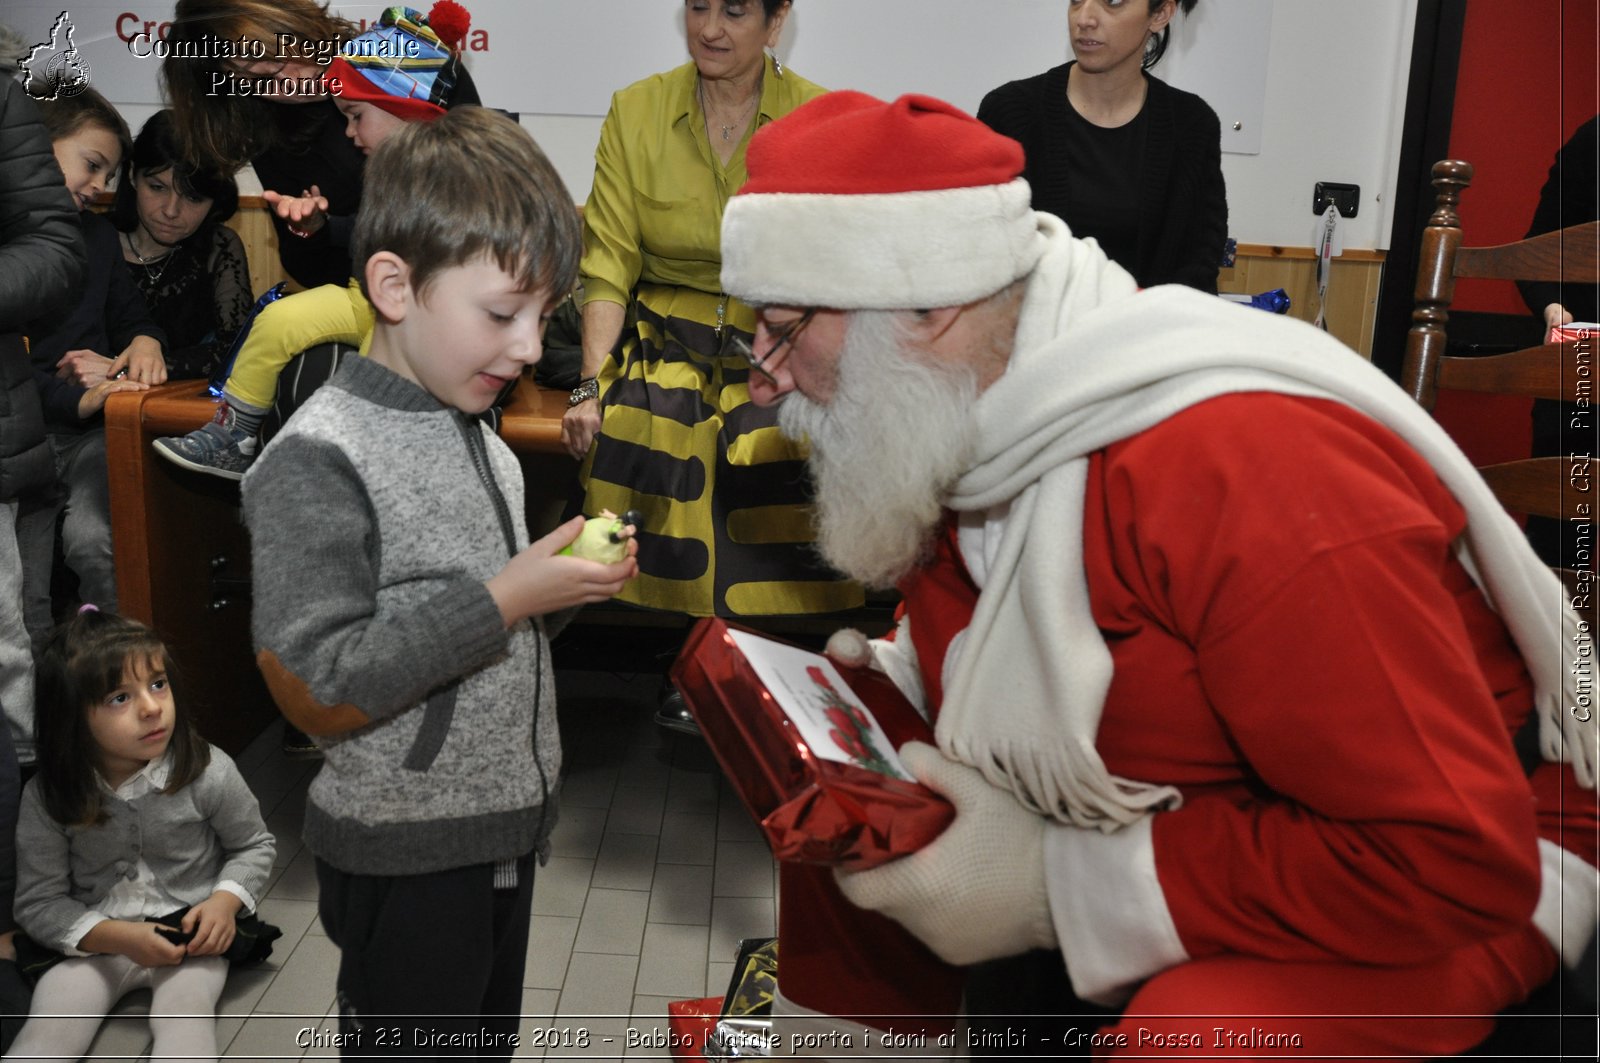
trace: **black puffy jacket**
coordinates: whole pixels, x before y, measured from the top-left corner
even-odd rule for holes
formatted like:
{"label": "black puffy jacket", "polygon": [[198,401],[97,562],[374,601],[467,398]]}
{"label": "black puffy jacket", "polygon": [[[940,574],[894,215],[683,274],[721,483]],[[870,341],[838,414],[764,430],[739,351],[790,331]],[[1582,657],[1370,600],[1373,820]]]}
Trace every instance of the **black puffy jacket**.
{"label": "black puffy jacket", "polygon": [[26,493],[49,485],[54,477],[38,395],[21,332],[29,321],[57,316],[78,299],[85,270],[85,250],[76,211],[35,106],[17,82],[0,75],[0,502],[9,502]]}

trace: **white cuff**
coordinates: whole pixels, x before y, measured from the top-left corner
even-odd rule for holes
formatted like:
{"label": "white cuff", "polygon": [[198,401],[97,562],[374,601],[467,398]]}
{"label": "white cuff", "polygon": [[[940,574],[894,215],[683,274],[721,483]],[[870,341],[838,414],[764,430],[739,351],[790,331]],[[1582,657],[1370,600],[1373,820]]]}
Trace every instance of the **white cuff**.
{"label": "white cuff", "polygon": [[951,188],[846,194],[747,190],[729,200],[722,219],[721,280],[723,290],[750,304],[815,305],[838,309],[907,309],[960,306],[985,297],[1030,274],[1048,241],[1040,234],[1027,182],[1019,177],[1005,183]]}
{"label": "white cuff", "polygon": [[924,719],[928,718],[925,693],[910,630],[909,617],[903,617],[900,621],[893,639],[870,639],[874,662],[894,684]]}
{"label": "white cuff", "polygon": [[213,892],[222,891],[228,892],[239,898],[243,907],[242,911],[246,913],[253,913],[256,908],[256,900],[249,891],[240,884],[232,880],[222,880],[216,886]]}
{"label": "white cuff", "polygon": [[971,629],[970,625],[963,628],[953,636],[948,644],[942,664],[940,679],[941,687],[945,691],[952,689],[957,668],[959,658]]}
{"label": "white cuff", "polygon": [[89,932],[102,922],[110,921],[110,917],[91,909],[83,914],[69,929],[64,938],[64,943],[61,950],[64,955],[71,957],[85,957],[93,954],[79,949],[78,945]]}
{"label": "white cuff", "polygon": [[1046,882],[1053,920],[1073,990],[1083,999],[1106,1006],[1124,1003],[1145,978],[1190,959],[1181,942],[1156,874],[1151,817],[1147,816],[1112,834],[1055,824],[1047,829],[1045,841]]}
{"label": "white cuff", "polygon": [[1541,892],[1531,920],[1556,949],[1567,969],[1576,969],[1600,919],[1600,871],[1578,856],[1545,839],[1540,839]]}

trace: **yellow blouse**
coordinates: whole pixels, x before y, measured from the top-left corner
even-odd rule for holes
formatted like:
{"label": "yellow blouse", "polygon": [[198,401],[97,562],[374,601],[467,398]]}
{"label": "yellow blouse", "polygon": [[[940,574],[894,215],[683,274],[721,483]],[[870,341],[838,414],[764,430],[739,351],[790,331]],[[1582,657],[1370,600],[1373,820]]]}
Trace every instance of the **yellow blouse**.
{"label": "yellow blouse", "polygon": [[[580,269],[586,301],[602,300],[627,305],[638,281],[684,286],[715,295],[720,293],[720,225],[725,202],[746,180],[745,157],[748,134],[725,166],[708,144],[697,89],[696,67],[691,61],[678,68],[646,78],[614,94],[597,149],[593,187],[584,212],[585,250]],[[755,128],[781,117],[826,90],[788,70],[778,77],[768,56]]]}

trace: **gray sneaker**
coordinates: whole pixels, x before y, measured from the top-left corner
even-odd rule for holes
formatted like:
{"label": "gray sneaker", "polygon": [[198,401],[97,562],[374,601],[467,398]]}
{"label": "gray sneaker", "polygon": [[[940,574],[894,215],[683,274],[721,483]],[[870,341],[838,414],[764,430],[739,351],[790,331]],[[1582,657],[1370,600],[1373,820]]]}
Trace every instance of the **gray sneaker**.
{"label": "gray sneaker", "polygon": [[254,459],[255,440],[244,433],[232,431],[215,422],[208,423],[182,437],[163,437],[152,441],[155,451],[170,462],[191,470],[236,481],[240,480]]}

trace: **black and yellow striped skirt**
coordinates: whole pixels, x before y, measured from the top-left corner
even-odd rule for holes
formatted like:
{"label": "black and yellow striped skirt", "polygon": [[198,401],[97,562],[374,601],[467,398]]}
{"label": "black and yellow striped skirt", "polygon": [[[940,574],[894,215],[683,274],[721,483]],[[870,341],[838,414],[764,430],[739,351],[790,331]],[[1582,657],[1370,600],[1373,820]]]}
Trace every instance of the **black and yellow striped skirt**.
{"label": "black and yellow striped skirt", "polygon": [[735,331],[749,341],[754,322],[750,309],[730,299],[721,336],[715,327],[719,297],[686,288],[641,284],[620,342],[600,372],[602,427],[580,471],[586,515],[637,508],[643,515],[638,558],[642,573],[617,597],[634,604],[693,615],[730,617],[832,612],[860,606],[863,591],[824,565],[815,553],[804,448],[784,438],[776,425],[776,407],[760,408],[748,398],[749,365],[726,344]]}

